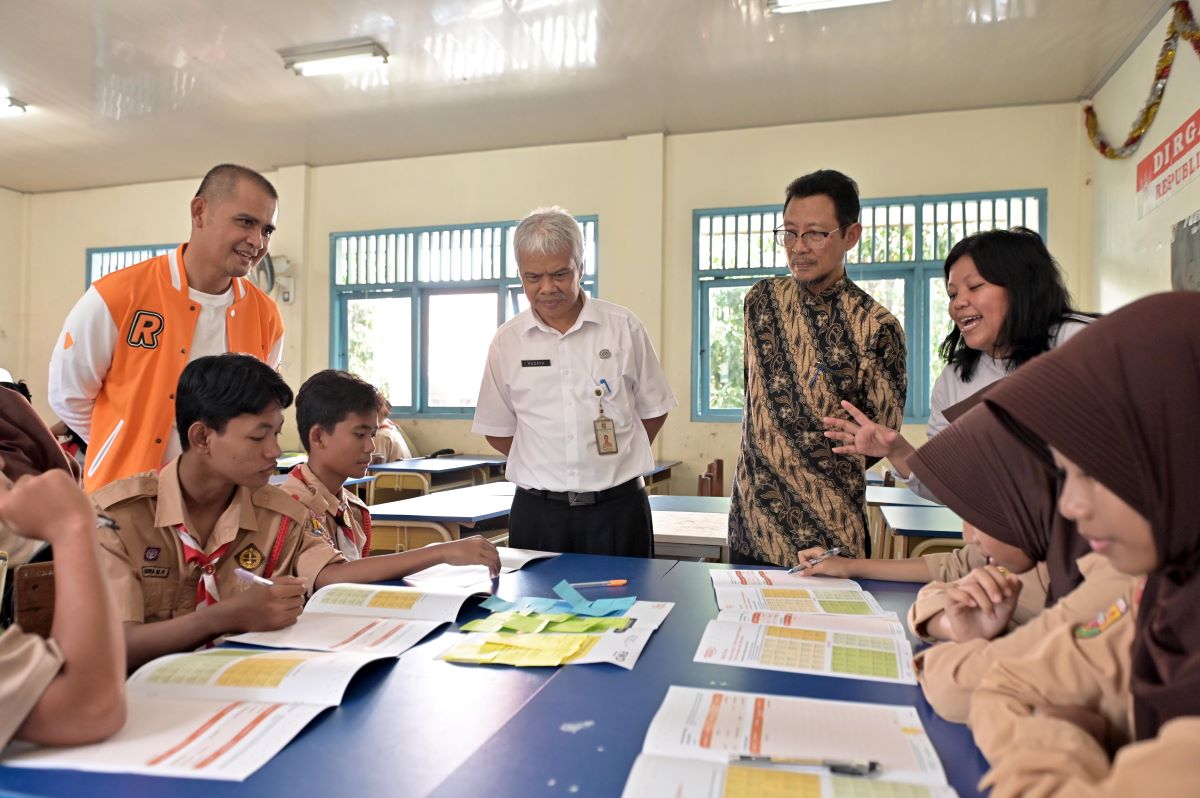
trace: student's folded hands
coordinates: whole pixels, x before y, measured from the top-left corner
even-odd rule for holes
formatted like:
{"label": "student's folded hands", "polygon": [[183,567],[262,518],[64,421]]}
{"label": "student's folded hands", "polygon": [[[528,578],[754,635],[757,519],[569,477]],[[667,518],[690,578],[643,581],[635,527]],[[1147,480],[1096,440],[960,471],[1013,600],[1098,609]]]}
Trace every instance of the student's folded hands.
{"label": "student's folded hands", "polygon": [[1000,567],[990,564],[976,569],[960,579],[947,585],[945,613],[952,639],[956,642],[964,642],[975,639],[991,639],[1002,633],[1007,627],[1017,605],[1022,586],[1017,576]]}

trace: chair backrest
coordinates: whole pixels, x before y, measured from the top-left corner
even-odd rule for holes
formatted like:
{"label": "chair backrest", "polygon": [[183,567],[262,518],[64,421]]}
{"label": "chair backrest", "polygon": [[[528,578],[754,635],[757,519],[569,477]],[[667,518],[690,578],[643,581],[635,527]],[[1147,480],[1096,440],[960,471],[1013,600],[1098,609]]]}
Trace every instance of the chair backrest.
{"label": "chair backrest", "polygon": [[708,497],[713,495],[713,480],[712,475],[708,473],[698,475],[698,481],[697,496]]}
{"label": "chair backrest", "polygon": [[55,597],[54,562],[27,563],[14,569],[12,575],[14,584],[13,593],[13,607],[14,623],[19,624],[23,631],[49,637],[53,620]]}
{"label": "chair backrest", "polygon": [[706,473],[712,478],[711,493],[706,495],[717,496],[725,496],[723,473],[723,460],[718,458],[713,461],[708,465]]}

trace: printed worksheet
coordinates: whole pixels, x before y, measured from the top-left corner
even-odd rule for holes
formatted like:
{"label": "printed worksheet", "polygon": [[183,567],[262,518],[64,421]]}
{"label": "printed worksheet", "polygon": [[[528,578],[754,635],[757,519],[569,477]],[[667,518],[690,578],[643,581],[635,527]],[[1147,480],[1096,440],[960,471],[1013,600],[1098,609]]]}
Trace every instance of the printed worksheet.
{"label": "printed worksheet", "polygon": [[873,596],[857,587],[851,588],[760,586],[714,585],[718,609],[765,610],[805,614],[821,614],[880,616],[886,614]]}
{"label": "printed worksheet", "polygon": [[724,622],[715,619],[708,623],[693,661],[736,666],[915,685],[912,649],[901,629],[892,635],[830,630],[803,626],[774,626],[762,624]]}
{"label": "printed worksheet", "polygon": [[740,610],[720,610],[716,620],[727,622],[761,624],[776,626],[796,626],[833,631],[860,632],[900,637],[905,637],[904,625],[895,613],[887,612],[878,616],[801,614],[778,611]]}
{"label": "printed worksheet", "polygon": [[[647,731],[642,751],[634,765],[623,793],[624,798],[655,798],[666,795],[676,798],[774,798],[780,796],[807,798],[941,798],[955,795],[914,707],[867,704],[672,686]],[[875,774],[865,777],[835,775],[829,767],[846,763],[870,764]]]}
{"label": "printed worksheet", "polygon": [[[467,588],[490,582],[492,576],[485,565],[453,565],[441,563],[405,577],[405,581],[418,585],[440,588]],[[505,547],[497,547],[501,564],[500,574],[509,573],[522,569],[528,563],[538,559],[557,557],[560,553]]]}
{"label": "printed worksheet", "polygon": [[956,798],[956,792],[947,785],[934,786],[892,781],[886,777],[868,778],[834,775],[824,770],[699,761],[643,754],[636,759],[621,798],[757,798]]}
{"label": "printed worksheet", "polygon": [[0,758],[5,766],[62,769],[242,781],[266,763],[324,709],[339,704],[351,677],[366,663],[386,655],[217,648],[160,658],[141,667],[127,682],[128,719],[123,729],[107,741],[92,745],[62,748],[36,748],[26,745],[11,745]]}
{"label": "printed worksheet", "polygon": [[801,573],[790,574],[785,570],[762,569],[758,570],[736,569],[714,569],[709,571],[714,587],[726,586],[743,587],[765,586],[802,587],[821,589],[852,590],[861,591],[859,583],[850,579],[816,576],[806,576]]}
{"label": "printed worksheet", "polygon": [[322,651],[353,651],[398,657],[443,623],[456,620],[463,603],[473,594],[467,591],[435,591],[426,589],[355,584],[334,584],[321,589],[311,598],[294,625],[276,631],[243,633],[226,638],[232,642],[279,648],[301,648]]}

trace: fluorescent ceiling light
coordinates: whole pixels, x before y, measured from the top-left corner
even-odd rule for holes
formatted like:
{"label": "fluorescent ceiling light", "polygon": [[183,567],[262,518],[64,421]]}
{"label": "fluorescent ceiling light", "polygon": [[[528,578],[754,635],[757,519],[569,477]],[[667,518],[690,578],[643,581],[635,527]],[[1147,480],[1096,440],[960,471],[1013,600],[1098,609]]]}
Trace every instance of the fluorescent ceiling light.
{"label": "fluorescent ceiling light", "polygon": [[0,98],[0,117],[7,116],[17,116],[27,113],[27,108],[26,104],[11,96]]}
{"label": "fluorescent ceiling light", "polygon": [[380,44],[369,38],[363,38],[287,49],[278,51],[286,68],[292,69],[297,75],[312,76],[360,72],[371,67],[386,64],[389,54]]}
{"label": "fluorescent ceiling light", "polygon": [[766,0],[766,9],[768,13],[777,14],[795,13],[839,8],[853,6],[888,2],[892,0]]}

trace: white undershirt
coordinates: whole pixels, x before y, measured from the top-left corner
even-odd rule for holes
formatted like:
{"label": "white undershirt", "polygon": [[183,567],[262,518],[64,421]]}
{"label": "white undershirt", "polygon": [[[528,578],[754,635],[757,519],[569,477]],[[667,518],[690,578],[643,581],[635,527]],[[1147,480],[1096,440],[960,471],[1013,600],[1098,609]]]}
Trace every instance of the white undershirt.
{"label": "white undershirt", "polygon": [[[234,298],[232,282],[230,286],[224,293],[218,295],[205,293],[189,287],[188,292],[189,298],[197,303],[200,310],[189,352],[189,363],[201,357],[222,354],[228,351],[225,315],[228,308],[233,304]],[[176,425],[173,421],[165,449],[163,463],[169,462],[181,453],[182,449],[178,437]]]}

